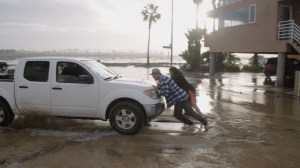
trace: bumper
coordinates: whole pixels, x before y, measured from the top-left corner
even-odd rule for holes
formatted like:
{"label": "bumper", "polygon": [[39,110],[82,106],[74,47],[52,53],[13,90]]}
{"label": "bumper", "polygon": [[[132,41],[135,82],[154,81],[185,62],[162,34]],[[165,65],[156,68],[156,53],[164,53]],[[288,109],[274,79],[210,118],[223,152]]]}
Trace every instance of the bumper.
{"label": "bumper", "polygon": [[144,105],[145,111],[148,119],[152,119],[160,115],[165,109],[165,104],[164,102],[160,102],[160,103],[148,105]]}

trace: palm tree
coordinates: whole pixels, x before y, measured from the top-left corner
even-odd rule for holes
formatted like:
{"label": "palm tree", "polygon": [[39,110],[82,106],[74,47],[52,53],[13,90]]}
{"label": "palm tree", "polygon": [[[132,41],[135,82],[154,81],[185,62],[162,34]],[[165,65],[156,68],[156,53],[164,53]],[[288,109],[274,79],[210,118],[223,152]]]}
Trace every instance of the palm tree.
{"label": "palm tree", "polygon": [[264,57],[257,54],[259,53],[254,53],[254,54],[249,60],[249,64],[253,66],[259,66],[259,61]]}
{"label": "palm tree", "polygon": [[154,23],[161,18],[161,14],[159,13],[158,12],[158,6],[156,6],[153,4],[147,4],[149,5],[145,6],[141,13],[143,15],[143,19],[144,21],[148,21],[149,22],[148,27],[149,31],[148,35],[148,39],[147,56],[147,65],[149,65],[149,55],[150,39],[150,32],[153,21]]}
{"label": "palm tree", "polygon": [[188,33],[185,33],[186,37],[188,40],[188,50],[185,51],[181,54],[179,55],[189,64],[190,64],[192,70],[194,70],[197,68],[202,68],[198,66],[201,66],[203,63],[203,61],[201,57],[200,46],[200,41],[206,34],[206,29],[191,29],[193,30],[188,30]]}
{"label": "palm tree", "polygon": [[193,0],[194,4],[196,4],[196,29],[198,29],[198,14],[199,6],[202,2],[202,0]]}
{"label": "palm tree", "polygon": [[254,53],[254,55],[250,58],[249,59],[249,65],[244,65],[243,68],[244,71],[253,72],[262,72],[264,67],[263,66],[260,62],[263,58],[263,56],[259,55],[257,54],[259,53]]}

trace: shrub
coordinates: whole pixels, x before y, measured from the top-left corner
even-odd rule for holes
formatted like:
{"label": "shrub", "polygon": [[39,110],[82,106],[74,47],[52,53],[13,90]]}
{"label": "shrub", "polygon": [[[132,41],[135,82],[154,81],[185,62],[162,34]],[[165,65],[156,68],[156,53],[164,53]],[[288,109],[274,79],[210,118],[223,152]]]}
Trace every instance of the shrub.
{"label": "shrub", "polygon": [[254,66],[244,65],[242,69],[243,71],[248,72],[255,72],[260,73],[258,72],[263,72],[263,66],[259,65],[258,66]]}
{"label": "shrub", "polygon": [[227,72],[240,72],[240,68],[239,65],[233,64],[225,64],[224,67],[224,71]]}

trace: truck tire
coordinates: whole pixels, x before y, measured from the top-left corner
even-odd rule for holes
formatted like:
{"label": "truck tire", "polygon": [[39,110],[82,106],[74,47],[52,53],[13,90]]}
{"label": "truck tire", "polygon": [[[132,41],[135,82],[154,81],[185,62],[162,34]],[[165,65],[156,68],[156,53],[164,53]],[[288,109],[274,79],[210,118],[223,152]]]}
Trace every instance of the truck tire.
{"label": "truck tire", "polygon": [[143,111],[140,106],[133,102],[128,101],[124,101],[119,103],[114,106],[110,112],[110,116],[109,119],[112,129],[122,134],[129,135],[137,133],[141,128],[143,126],[144,120],[144,116],[142,112]]}
{"label": "truck tire", "polygon": [[0,126],[6,126],[10,124],[14,119],[15,115],[14,114],[11,110],[9,106],[4,102],[1,99],[0,102]]}

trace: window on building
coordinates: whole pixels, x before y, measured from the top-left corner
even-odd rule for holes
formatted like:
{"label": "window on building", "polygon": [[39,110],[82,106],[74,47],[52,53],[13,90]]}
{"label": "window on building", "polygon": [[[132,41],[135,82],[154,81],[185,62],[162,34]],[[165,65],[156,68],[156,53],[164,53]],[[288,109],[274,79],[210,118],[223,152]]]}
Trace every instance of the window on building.
{"label": "window on building", "polygon": [[221,25],[219,26],[220,28],[225,27],[229,27],[233,26],[242,25],[248,23],[249,19],[248,18],[248,8],[240,8],[242,9],[238,9],[225,13],[219,18]]}
{"label": "window on building", "polygon": [[242,1],[240,0],[219,0],[219,6],[218,4],[219,7],[228,5]]}
{"label": "window on building", "polygon": [[256,21],[256,5],[254,4],[255,5],[250,5],[249,10],[249,23],[255,23]]}
{"label": "window on building", "polygon": [[234,26],[243,25],[251,23],[255,23],[256,19],[256,5],[251,5],[251,6],[244,8],[236,9],[223,14],[218,18],[219,24],[218,28],[230,27]]}

